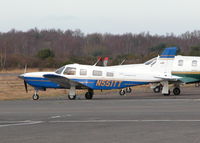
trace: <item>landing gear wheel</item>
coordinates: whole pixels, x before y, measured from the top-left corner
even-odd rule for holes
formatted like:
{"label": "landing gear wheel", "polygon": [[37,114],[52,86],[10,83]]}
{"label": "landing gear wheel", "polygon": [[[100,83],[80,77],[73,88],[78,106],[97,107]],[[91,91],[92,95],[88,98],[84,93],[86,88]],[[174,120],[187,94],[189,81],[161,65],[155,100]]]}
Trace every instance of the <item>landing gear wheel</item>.
{"label": "landing gear wheel", "polygon": [[124,89],[121,89],[119,92],[119,94],[122,96],[126,94],[124,93],[126,93]]}
{"label": "landing gear wheel", "polygon": [[127,90],[126,91],[127,93],[131,93],[132,91],[133,90],[129,87],[125,89]]}
{"label": "landing gear wheel", "polygon": [[174,88],[173,91],[174,95],[180,95],[181,91],[180,92],[180,88]]}
{"label": "landing gear wheel", "polygon": [[93,98],[93,93],[91,92],[86,92],[85,96],[86,100],[87,98],[88,100]]}
{"label": "landing gear wheel", "polygon": [[199,83],[195,83],[195,87],[200,87],[200,83],[198,82]]}
{"label": "landing gear wheel", "polygon": [[71,100],[75,100],[76,99],[76,95],[68,95],[68,99]]}
{"label": "landing gear wheel", "polygon": [[34,100],[38,100],[39,99],[39,95],[37,94],[33,94],[32,99]]}
{"label": "landing gear wheel", "polygon": [[167,94],[162,94],[165,96],[169,96],[171,92],[170,93],[170,89]]}
{"label": "landing gear wheel", "polygon": [[161,89],[161,88],[162,87],[158,86],[153,89],[154,93],[160,93]]}

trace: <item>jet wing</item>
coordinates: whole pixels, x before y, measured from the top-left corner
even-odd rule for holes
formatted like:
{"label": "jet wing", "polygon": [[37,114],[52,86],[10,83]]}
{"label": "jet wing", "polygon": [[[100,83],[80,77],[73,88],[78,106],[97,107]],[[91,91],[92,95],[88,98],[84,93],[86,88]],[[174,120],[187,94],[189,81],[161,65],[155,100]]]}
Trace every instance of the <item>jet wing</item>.
{"label": "jet wing", "polygon": [[163,80],[172,81],[177,81],[181,79],[183,77],[175,76],[155,76],[155,78],[158,78]]}
{"label": "jet wing", "polygon": [[57,74],[45,74],[42,76],[50,80],[51,81],[56,83],[60,85],[61,87],[66,88],[70,88],[71,85],[75,85],[76,87],[80,89],[82,88],[86,88],[88,87],[78,82],[65,77]]}

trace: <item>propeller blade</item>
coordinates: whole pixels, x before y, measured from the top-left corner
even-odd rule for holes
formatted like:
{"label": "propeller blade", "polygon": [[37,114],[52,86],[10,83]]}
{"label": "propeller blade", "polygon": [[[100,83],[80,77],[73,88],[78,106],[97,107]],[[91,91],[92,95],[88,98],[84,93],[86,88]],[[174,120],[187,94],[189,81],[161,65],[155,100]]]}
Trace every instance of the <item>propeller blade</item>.
{"label": "propeller blade", "polygon": [[28,90],[26,81],[24,79],[24,84],[26,93],[28,93]]}

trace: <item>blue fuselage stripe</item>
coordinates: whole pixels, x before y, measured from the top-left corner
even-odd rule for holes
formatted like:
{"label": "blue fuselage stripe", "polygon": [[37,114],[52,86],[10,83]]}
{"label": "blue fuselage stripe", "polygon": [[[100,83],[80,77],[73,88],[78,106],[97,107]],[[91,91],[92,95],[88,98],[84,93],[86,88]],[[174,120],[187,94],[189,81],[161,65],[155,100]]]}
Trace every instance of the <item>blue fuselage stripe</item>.
{"label": "blue fuselage stripe", "polygon": [[[69,79],[71,80],[79,83],[83,85],[92,89],[101,90],[101,89],[103,90],[118,89],[128,87],[139,85],[149,84],[148,83],[150,82],[140,81],[129,81],[111,80],[106,80],[88,79]],[[25,80],[28,84],[34,87],[49,88],[63,88],[58,84],[49,80],[46,78],[27,77],[26,77]]]}

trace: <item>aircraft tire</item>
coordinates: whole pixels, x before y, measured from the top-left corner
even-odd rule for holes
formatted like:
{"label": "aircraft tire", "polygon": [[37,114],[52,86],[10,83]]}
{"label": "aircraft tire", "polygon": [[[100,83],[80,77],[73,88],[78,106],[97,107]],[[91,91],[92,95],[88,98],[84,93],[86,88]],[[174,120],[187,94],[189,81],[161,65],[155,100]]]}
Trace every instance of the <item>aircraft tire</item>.
{"label": "aircraft tire", "polygon": [[91,92],[86,92],[85,97],[88,101],[89,100],[93,98],[93,93]]}
{"label": "aircraft tire", "polygon": [[39,99],[39,95],[37,94],[33,94],[32,99],[34,100],[38,100]]}
{"label": "aircraft tire", "polygon": [[180,95],[181,91],[179,87],[178,89],[177,87],[173,89],[174,96],[175,95]]}
{"label": "aircraft tire", "polygon": [[126,93],[124,89],[121,89],[119,92],[119,94],[122,96],[126,94],[124,93]]}
{"label": "aircraft tire", "polygon": [[157,86],[153,89],[154,93],[160,93],[161,89],[161,87],[159,86]]}
{"label": "aircraft tire", "polygon": [[127,93],[131,93],[132,91],[133,90],[129,87],[125,89],[127,90],[126,91]]}
{"label": "aircraft tire", "polygon": [[76,95],[68,95],[68,99],[71,100],[75,100],[76,99]]}
{"label": "aircraft tire", "polygon": [[198,82],[199,83],[195,83],[195,87],[200,87],[200,83]]}

